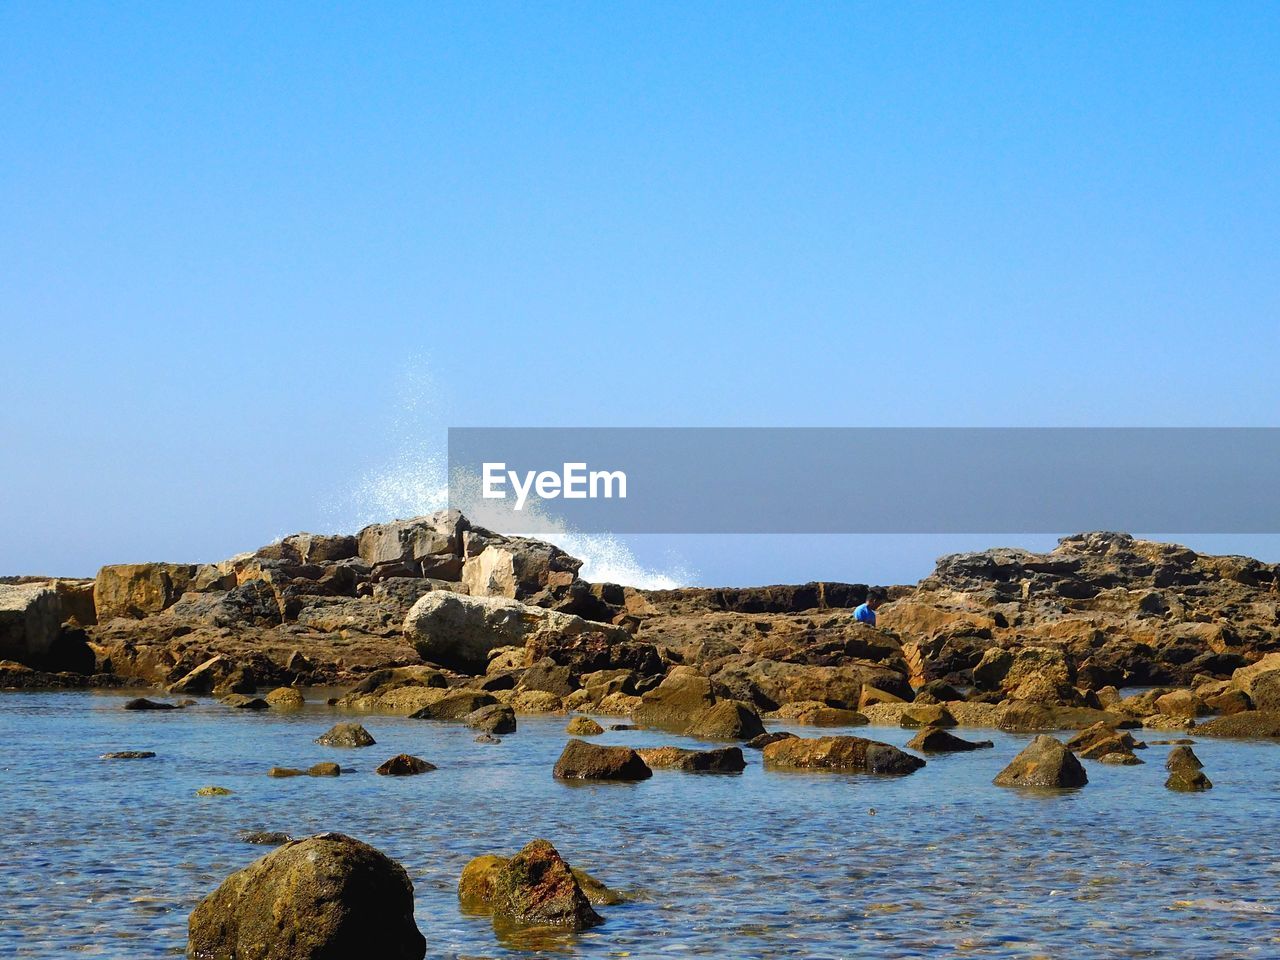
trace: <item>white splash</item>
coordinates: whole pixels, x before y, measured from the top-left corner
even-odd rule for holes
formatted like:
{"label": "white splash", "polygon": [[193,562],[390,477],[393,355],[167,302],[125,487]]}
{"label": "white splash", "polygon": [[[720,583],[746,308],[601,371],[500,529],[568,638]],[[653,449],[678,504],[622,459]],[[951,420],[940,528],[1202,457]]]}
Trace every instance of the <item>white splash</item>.
{"label": "white splash", "polygon": [[[339,511],[349,517],[354,506],[355,523],[347,522],[334,528],[343,529],[432,513],[449,505],[446,443],[440,425],[431,414],[442,412],[441,405],[429,402],[434,389],[429,377],[420,373],[428,366],[419,358],[400,382],[401,407],[391,426],[393,454],[386,463],[368,470],[355,485],[349,504]],[[676,563],[662,570],[647,567],[636,558],[630,546],[612,534],[582,534],[565,528],[562,523],[539,516],[537,511],[530,511],[528,534],[551,543],[584,562],[579,575],[587,581],[613,583],[645,589],[669,589],[693,583],[697,575]],[[489,506],[477,496],[467,496],[464,503],[455,503],[472,522],[484,527]],[[459,489],[469,489],[469,484],[458,484]]]}

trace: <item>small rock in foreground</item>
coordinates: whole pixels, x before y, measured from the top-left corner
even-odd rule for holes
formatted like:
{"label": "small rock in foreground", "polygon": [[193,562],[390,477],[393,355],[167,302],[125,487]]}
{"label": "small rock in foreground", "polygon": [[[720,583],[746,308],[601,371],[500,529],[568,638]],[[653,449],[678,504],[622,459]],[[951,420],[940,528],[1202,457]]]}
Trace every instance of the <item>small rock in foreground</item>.
{"label": "small rock in foreground", "polygon": [[310,767],[306,772],[310,777],[335,777],[340,775],[342,771],[340,765],[334,762],[318,762]]}
{"label": "small rock in foreground", "polygon": [[196,792],[196,796],[201,797],[215,797],[232,795],[232,791],[224,787],[214,785],[200,788]]}

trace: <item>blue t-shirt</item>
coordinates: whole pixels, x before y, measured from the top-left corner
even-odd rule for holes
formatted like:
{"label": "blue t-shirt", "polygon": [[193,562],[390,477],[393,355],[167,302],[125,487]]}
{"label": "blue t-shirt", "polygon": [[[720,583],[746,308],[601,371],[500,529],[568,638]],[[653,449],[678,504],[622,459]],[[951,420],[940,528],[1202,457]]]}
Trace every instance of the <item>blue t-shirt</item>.
{"label": "blue t-shirt", "polygon": [[876,625],[876,612],[869,607],[865,602],[856,608],[853,615],[856,621],[866,623],[873,626]]}

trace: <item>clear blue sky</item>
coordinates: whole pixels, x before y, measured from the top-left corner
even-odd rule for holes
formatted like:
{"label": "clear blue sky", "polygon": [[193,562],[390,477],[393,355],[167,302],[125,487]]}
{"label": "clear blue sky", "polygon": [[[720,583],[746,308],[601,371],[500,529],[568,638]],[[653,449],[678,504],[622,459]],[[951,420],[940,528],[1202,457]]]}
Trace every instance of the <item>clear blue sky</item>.
{"label": "clear blue sky", "polygon": [[[5,3],[0,5],[0,303],[5,363],[0,379],[0,572],[89,573],[104,561],[219,558],[297,529],[355,526],[388,504],[367,494],[370,477],[401,476],[440,448],[444,425],[1275,425],[1280,393],[1280,6],[1273,4],[368,4]],[[953,542],[926,538],[638,542],[644,563],[683,563],[703,581],[914,580]],[[1280,555],[1272,538],[1211,545]]]}

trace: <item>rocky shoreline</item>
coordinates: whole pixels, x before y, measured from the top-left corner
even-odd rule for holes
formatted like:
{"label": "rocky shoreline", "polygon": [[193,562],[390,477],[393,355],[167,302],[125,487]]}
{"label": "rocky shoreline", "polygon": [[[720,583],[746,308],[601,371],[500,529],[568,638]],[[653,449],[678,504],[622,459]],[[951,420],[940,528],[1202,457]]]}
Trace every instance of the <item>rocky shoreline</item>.
{"label": "rocky shoreline", "polygon": [[[1084,760],[1122,766],[1144,762],[1132,728],[1171,732],[1167,789],[1193,793],[1214,787],[1183,734],[1280,739],[1280,570],[1248,558],[1203,556],[1181,547],[1102,532],[1065,538],[1047,555],[1004,549],[945,557],[919,585],[892,587],[876,628],[851,617],[869,587],[839,582],[757,588],[648,591],[580,580],[578,561],[546,542],[495,535],[450,511],[337,536],[300,534],[218,564],[141,564],[104,567],[93,580],[10,578],[0,585],[0,686],[19,689],[137,686],[172,698],[136,697],[127,710],[178,710],[205,694],[242,710],[297,711],[308,687],[339,687],[328,703],[339,711],[467,724],[482,744],[516,732],[520,715],[566,715],[568,741],[551,774],[560,781],[643,781],[660,769],[709,774],[742,772],[753,749],[766,770],[911,776],[937,754],[979,751],[992,745],[951,732],[966,727],[1039,734],[990,781],[999,788],[1077,789],[1089,783]],[[385,956],[422,957],[426,947],[412,917],[412,888],[402,868],[369,846],[339,834],[323,834],[286,845],[230,877],[191,914],[190,956],[237,956],[268,940],[293,944],[262,956],[320,956],[347,943],[377,944]],[[514,857],[481,856],[463,873],[459,897],[502,924],[541,924],[581,930],[600,922],[595,881],[568,867],[547,840],[533,840]],[[905,749],[852,734],[804,736],[766,729],[766,721],[837,728],[885,724],[917,731]],[[632,747],[592,743],[612,716],[618,729],[642,728],[724,745]],[[428,775],[437,768],[424,758],[401,752],[374,770],[387,777]],[[340,722],[316,743],[357,748],[376,742],[357,722]],[[271,777],[339,777],[341,765],[327,761],[310,767],[272,767]],[[151,753],[123,750],[103,759],[145,759]],[[213,798],[230,792],[213,784],[200,792]]]}
{"label": "rocky shoreline", "polygon": [[[769,715],[818,724],[900,720],[916,706],[945,703],[957,724],[1012,729],[1074,729],[1102,719],[1181,728],[1209,715],[1259,714],[1212,728],[1272,731],[1280,704],[1280,575],[1276,566],[1243,557],[1204,556],[1182,547],[1102,532],[1067,537],[1048,555],[1004,548],[946,557],[916,586],[892,586],[877,629],[853,621],[850,612],[868,593],[864,584],[828,583],[752,588],[647,591],[579,579],[580,562],[550,544],[476,528],[455,511],[368,527],[353,535],[299,534],[216,564],[147,563],[106,566],[91,580],[10,576],[0,583],[0,684],[11,689],[148,686],[179,694],[250,695],[260,689],[294,686],[349,686],[341,703],[354,709],[405,714],[448,709],[470,690],[472,708],[499,701],[519,712],[591,711],[677,726],[695,726],[687,706],[653,707],[644,698],[667,678],[700,676],[702,707],[726,703],[708,723],[730,732],[755,728],[752,718]],[[1137,697],[1120,696],[1124,687],[1157,687]],[[432,706],[453,690],[445,707]]]}

